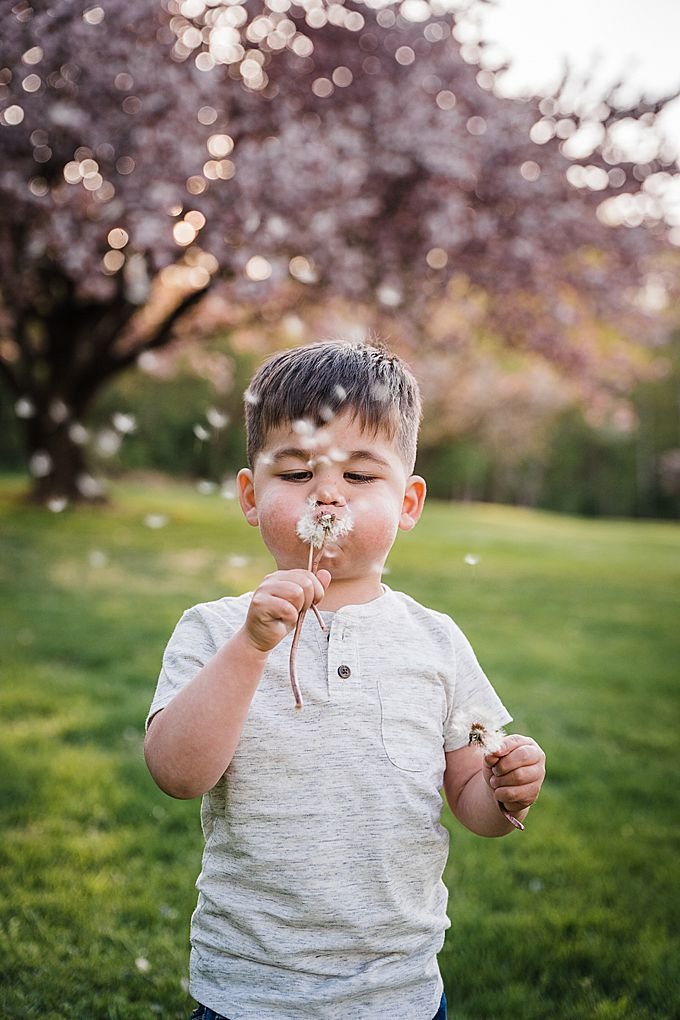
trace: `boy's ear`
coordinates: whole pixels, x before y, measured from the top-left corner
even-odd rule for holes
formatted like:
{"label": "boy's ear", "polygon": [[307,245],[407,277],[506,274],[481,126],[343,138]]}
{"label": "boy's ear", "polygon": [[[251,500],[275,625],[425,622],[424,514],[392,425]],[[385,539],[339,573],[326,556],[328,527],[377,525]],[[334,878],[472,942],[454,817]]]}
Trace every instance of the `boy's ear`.
{"label": "boy's ear", "polygon": [[239,501],[242,511],[248,523],[256,528],[259,524],[259,519],[256,505],[252,470],[243,467],[238,473],[237,478],[237,482]]}
{"label": "boy's ear", "polygon": [[426,496],[426,482],[421,476],[411,475],[407,482],[398,529],[405,531],[409,531],[413,529],[421,516]]}

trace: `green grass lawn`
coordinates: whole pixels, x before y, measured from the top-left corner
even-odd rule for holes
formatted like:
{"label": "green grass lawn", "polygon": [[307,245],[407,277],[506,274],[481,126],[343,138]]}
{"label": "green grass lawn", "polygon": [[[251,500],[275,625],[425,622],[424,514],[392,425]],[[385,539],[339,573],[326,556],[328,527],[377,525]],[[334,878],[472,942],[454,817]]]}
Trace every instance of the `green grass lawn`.
{"label": "green grass lawn", "polygon": [[[524,1020],[552,1018],[676,1018],[680,1016],[680,795],[674,773],[678,755],[678,653],[680,649],[680,528],[671,524],[589,521],[509,508],[432,504],[414,533],[399,537],[386,582],[457,618],[515,718],[514,729],[534,735],[549,753],[549,780],[525,831],[503,840],[480,840],[453,823],[448,875],[452,922],[441,960],[453,1020]],[[119,484],[110,507],[52,514],[20,505],[18,481],[0,482],[0,713],[3,728],[0,744],[0,1016],[4,1018],[187,1018],[191,1009],[186,987],[189,924],[201,847],[197,802],[172,802],[154,787],[142,760],[143,723],[166,640],[183,609],[194,602],[250,589],[271,566],[254,530],[243,524],[236,504],[174,484]]]}

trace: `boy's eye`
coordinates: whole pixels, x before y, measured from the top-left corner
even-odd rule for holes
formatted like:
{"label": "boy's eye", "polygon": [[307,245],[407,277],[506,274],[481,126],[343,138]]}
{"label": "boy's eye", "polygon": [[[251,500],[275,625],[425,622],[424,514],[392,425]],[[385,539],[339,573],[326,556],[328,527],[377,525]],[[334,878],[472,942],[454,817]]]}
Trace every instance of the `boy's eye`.
{"label": "boy's eye", "polygon": [[279,476],[283,481],[300,482],[308,481],[313,476],[311,471],[302,470],[300,471],[284,472]]}
{"label": "boy's eye", "polygon": [[375,481],[377,476],[374,476],[359,472],[345,472],[344,477],[348,480],[357,483],[369,483]]}

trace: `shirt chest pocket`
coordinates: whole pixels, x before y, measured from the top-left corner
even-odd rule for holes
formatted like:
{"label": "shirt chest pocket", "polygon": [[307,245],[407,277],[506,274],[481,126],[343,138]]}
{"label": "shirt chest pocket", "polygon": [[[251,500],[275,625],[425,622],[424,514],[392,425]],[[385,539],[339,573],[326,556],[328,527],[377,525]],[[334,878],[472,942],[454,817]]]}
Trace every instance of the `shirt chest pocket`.
{"label": "shirt chest pocket", "polygon": [[381,713],[381,740],[386,755],[394,766],[405,771],[414,772],[436,771],[441,768],[443,757],[443,720],[445,716],[445,696],[443,686],[436,676],[423,676],[422,669],[415,673],[402,669],[390,675],[381,677],[378,682]]}

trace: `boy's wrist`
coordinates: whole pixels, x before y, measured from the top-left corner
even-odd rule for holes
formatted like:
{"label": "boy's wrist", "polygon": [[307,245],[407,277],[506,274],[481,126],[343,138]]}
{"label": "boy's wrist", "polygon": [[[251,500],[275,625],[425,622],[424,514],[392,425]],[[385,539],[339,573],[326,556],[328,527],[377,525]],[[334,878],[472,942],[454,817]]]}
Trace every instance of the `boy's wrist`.
{"label": "boy's wrist", "polygon": [[271,648],[263,649],[251,636],[246,625],[236,631],[231,640],[230,644],[233,650],[245,655],[256,664],[264,666],[265,663],[270,653]]}

